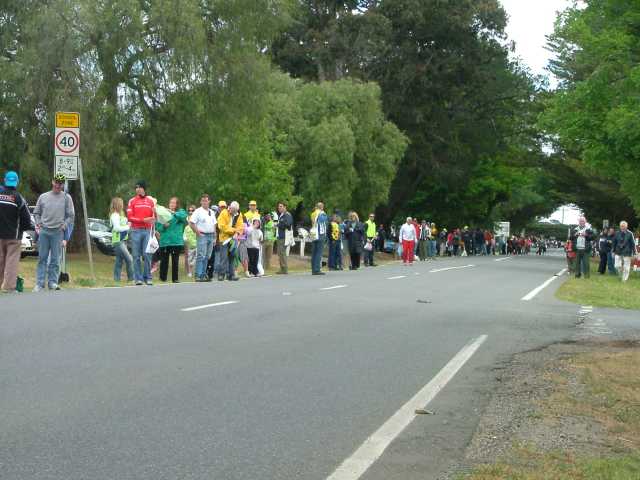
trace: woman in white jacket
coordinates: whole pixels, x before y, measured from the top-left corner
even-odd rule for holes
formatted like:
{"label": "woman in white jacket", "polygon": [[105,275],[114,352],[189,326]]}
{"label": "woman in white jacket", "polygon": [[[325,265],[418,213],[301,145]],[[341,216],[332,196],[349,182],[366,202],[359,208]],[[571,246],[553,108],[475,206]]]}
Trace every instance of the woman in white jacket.
{"label": "woman in white jacket", "polygon": [[124,262],[126,266],[127,276],[129,281],[134,281],[133,270],[133,259],[127,248],[126,239],[129,231],[130,225],[124,210],[124,206],[122,198],[118,197],[114,197],[111,202],[110,213],[110,220],[112,232],[112,242],[115,252],[114,279],[116,282],[120,282],[121,278],[122,263]]}
{"label": "woman in white jacket", "polygon": [[414,257],[414,252],[416,240],[416,231],[412,221],[412,217],[407,217],[406,222],[400,229],[399,240],[402,245],[402,253],[403,265],[413,265]]}

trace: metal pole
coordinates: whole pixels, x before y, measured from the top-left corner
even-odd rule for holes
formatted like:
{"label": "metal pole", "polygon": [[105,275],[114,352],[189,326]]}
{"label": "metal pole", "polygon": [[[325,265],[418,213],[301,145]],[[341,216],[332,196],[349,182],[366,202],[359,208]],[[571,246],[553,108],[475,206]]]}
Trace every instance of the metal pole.
{"label": "metal pole", "polygon": [[85,189],[83,170],[82,162],[79,156],[78,158],[78,164],[80,176],[81,193],[83,206],[83,210],[85,226],[85,230],[87,249],[90,267],[91,277],[95,283],[95,279],[96,280],[95,276],[93,260],[92,253],[91,241],[89,232],[88,223],[87,205]]}

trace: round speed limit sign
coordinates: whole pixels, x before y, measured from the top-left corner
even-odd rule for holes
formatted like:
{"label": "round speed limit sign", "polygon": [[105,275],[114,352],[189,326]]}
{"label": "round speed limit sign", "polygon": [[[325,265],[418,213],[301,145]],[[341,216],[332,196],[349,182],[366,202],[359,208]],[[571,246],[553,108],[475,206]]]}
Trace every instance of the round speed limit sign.
{"label": "round speed limit sign", "polygon": [[55,154],[62,156],[78,156],[79,154],[80,137],[78,128],[56,128],[55,135]]}

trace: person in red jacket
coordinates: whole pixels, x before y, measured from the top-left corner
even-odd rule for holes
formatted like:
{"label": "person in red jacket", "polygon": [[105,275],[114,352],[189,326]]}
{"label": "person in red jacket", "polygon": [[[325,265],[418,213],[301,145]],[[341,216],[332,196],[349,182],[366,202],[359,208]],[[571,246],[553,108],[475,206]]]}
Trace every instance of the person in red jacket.
{"label": "person in red jacket", "polygon": [[146,254],[146,248],[151,234],[152,228],[156,221],[155,208],[155,201],[146,194],[146,182],[140,179],[135,185],[136,195],[128,201],[127,216],[131,226],[130,233],[134,271],[135,285],[152,285],[151,266],[151,254]]}

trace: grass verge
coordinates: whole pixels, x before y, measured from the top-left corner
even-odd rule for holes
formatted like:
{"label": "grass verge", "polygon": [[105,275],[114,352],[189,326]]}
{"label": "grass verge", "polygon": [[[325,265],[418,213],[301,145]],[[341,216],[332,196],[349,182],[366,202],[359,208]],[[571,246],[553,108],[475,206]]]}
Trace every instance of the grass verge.
{"label": "grass verge", "polygon": [[[67,254],[67,271],[70,277],[70,282],[60,285],[65,288],[110,287],[126,285],[126,281],[118,283],[113,280],[113,272],[115,257],[105,255],[99,252],[93,251],[95,280],[92,279],[87,254],[83,253]],[[25,280],[25,292],[34,287],[36,275],[37,257],[25,257],[20,262],[19,273]],[[289,273],[301,273],[310,271],[310,257],[301,258],[295,254],[291,254],[288,259]],[[192,282],[193,278],[187,276],[184,267],[184,257],[180,256],[179,278],[180,282]],[[394,262],[393,256],[386,254],[376,254],[376,260],[380,265]],[[271,261],[272,267],[265,273],[272,274],[278,270],[278,256],[274,254]],[[126,271],[123,266],[122,278],[126,280]],[[158,272],[153,274],[154,281],[158,281]],[[348,266],[348,255],[342,261]],[[242,269],[238,268],[239,273],[242,274]]]}
{"label": "grass verge", "polygon": [[595,346],[588,352],[554,360],[553,374],[546,376],[553,386],[551,394],[541,401],[536,412],[537,421],[549,425],[565,425],[567,418],[586,426],[591,435],[596,431],[601,432],[589,442],[592,449],[588,455],[575,448],[569,448],[561,452],[544,450],[532,445],[513,445],[503,459],[494,464],[479,466],[470,474],[459,478],[468,480],[640,480],[640,382],[637,367],[640,363],[640,344],[636,342],[614,342]]}
{"label": "grass verge", "polygon": [[588,279],[571,277],[563,283],[556,293],[557,298],[577,304],[604,307],[631,309],[640,309],[640,275],[632,272],[628,281],[623,283],[618,276],[593,274]]}

